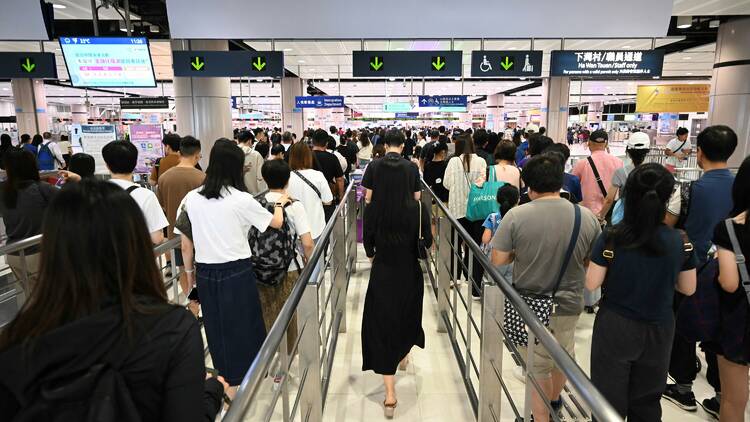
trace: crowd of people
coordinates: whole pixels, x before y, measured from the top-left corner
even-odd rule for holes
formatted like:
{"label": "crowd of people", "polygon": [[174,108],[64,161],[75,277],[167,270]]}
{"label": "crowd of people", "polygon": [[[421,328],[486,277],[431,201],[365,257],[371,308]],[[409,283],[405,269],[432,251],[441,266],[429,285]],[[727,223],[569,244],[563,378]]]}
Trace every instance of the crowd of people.
{"label": "crowd of people", "polygon": [[[426,347],[421,312],[425,284],[419,262],[432,242],[434,223],[422,200],[422,180],[503,275],[531,306],[566,351],[575,358],[575,332],[582,312],[596,313],[591,348],[591,380],[615,408],[627,420],[661,420],[661,397],[690,412],[698,409],[692,386],[697,374],[697,342],[705,354],[709,381],[716,394],[700,403],[705,410],[725,422],[742,421],[747,400],[750,350],[748,275],[741,258],[750,251],[750,234],[745,225],[749,205],[750,158],[733,174],[726,163],[737,147],[737,135],[727,126],[710,126],[696,136],[697,161],[704,175],[689,184],[676,182],[673,168],[693,152],[686,133],[679,129],[666,166],[645,162],[652,141],[641,131],[628,135],[625,161],[609,153],[608,134],[600,130],[585,134],[589,156],[569,165],[570,149],[534,124],[500,133],[480,129],[419,128],[311,129],[299,135],[275,129],[236,130],[232,139],[218,138],[207,152],[198,138],[168,134],[163,137],[165,156],[155,162],[146,186],[133,182],[139,151],[128,141],[112,141],[101,150],[111,179],[94,178],[94,158],[51,140],[51,135],[23,136],[17,148],[4,135],[0,140],[0,162],[8,177],[0,188],[0,210],[10,243],[43,233],[42,244],[7,256],[9,266],[24,285],[26,304],[0,335],[0,415],[44,415],[71,398],[96,389],[110,393],[111,401],[92,395],[69,406],[70,415],[81,416],[115,407],[149,420],[181,417],[213,419],[224,401],[231,400],[295,284],[354,175],[360,174],[365,199],[363,244],[372,264],[362,320],[363,370],[383,375],[385,417],[393,417],[398,404],[394,374],[408,365],[412,347]],[[533,367],[528,367],[545,395],[533,394],[534,421],[546,421],[563,406],[559,397],[566,380],[548,353],[536,346]],[[172,258],[181,270],[180,291],[189,301],[189,311],[168,303],[163,280],[149,249],[180,234],[181,246]],[[481,302],[484,269],[478,257],[471,263],[459,236],[453,235],[464,263],[451,271],[470,284],[473,298]],[[506,332],[524,354],[528,350],[523,330],[517,331],[506,311]],[[62,189],[40,180],[39,171],[60,169]],[[201,322],[216,373],[204,366]],[[292,321],[287,339],[289,352],[295,343],[296,321]],[[695,328],[696,313],[716,316]],[[280,383],[282,373],[268,374]]]}

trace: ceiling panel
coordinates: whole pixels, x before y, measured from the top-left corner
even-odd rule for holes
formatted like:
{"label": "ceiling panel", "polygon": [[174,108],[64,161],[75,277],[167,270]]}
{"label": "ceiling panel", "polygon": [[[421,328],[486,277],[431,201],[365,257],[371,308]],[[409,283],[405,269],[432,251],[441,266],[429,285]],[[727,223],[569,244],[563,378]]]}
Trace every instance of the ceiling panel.
{"label": "ceiling panel", "polygon": [[750,0],[674,0],[672,15],[676,16],[697,15],[704,15],[708,16],[717,15],[746,15],[750,14]]}

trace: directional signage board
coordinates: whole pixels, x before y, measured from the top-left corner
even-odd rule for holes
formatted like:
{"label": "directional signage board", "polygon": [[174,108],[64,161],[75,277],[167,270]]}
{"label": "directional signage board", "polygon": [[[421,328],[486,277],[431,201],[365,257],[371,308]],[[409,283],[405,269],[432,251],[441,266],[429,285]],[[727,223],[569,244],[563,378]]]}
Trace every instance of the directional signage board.
{"label": "directional signage board", "polygon": [[663,50],[614,51],[604,50],[584,51],[576,50],[552,51],[550,70],[550,76],[571,76],[601,78],[643,78],[660,77],[662,73],[664,54]]}
{"label": "directional signage board", "polygon": [[344,108],[344,96],[295,96],[295,108]]}
{"label": "directional signage board", "polygon": [[541,76],[542,70],[542,63],[543,51],[472,51],[471,74],[472,77],[537,77]]}
{"label": "directional signage board", "polygon": [[119,101],[121,109],[169,109],[169,99],[166,97],[120,97]]}
{"label": "directional signage board", "polygon": [[466,108],[468,103],[466,95],[450,95],[428,96],[421,95],[418,100],[420,107],[449,107]]}
{"label": "directional signage board", "polygon": [[284,74],[284,63],[283,52],[259,51],[173,51],[173,61],[174,75],[180,77],[263,77],[282,78]]}
{"label": "directional signage board", "polygon": [[4,52],[0,54],[0,79],[13,78],[57,79],[57,69],[54,53],[32,53]]}
{"label": "directional signage board", "polygon": [[462,73],[462,51],[353,51],[353,77],[460,77]]}

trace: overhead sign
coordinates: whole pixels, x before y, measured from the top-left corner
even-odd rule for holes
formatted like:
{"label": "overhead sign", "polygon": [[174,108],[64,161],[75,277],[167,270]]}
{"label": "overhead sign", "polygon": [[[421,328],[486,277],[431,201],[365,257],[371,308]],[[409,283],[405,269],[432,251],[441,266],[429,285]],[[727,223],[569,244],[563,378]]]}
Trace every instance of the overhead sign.
{"label": "overhead sign", "polygon": [[[206,1],[184,0],[166,0],[170,36],[174,39],[303,39],[313,40],[336,39],[415,39],[416,50],[421,44],[434,45],[436,39],[525,38],[649,38],[666,36],[669,26],[674,0],[634,0],[606,3],[599,0],[577,0],[573,8],[570,3],[557,0],[518,1],[468,0],[428,4],[421,1],[381,0],[374,2],[343,0],[327,0],[322,2],[291,0],[218,0]],[[261,10],[264,17],[248,23],[247,16],[254,16]],[[22,20],[9,23],[16,27]],[[500,22],[498,16],[509,16]],[[587,11],[582,20],[581,10]],[[364,18],[369,24],[361,24]]]}
{"label": "overhead sign", "polygon": [[550,70],[550,76],[571,76],[601,78],[648,78],[661,76],[664,56],[664,50],[611,51],[607,50],[584,51],[578,50],[552,51]]}
{"label": "overhead sign", "polygon": [[174,75],[180,77],[263,77],[282,78],[284,74],[284,63],[283,52],[273,51],[172,51]]}
{"label": "overhead sign", "polygon": [[119,100],[121,109],[165,109],[169,108],[169,99],[166,97],[121,97]]}
{"label": "overhead sign", "polygon": [[409,103],[383,103],[383,112],[407,112],[412,110],[412,105]]}
{"label": "overhead sign", "polygon": [[340,108],[344,107],[344,96],[295,96],[295,108]]}
{"label": "overhead sign", "polygon": [[462,75],[462,51],[353,51],[353,77],[457,77]]}
{"label": "overhead sign", "polygon": [[637,90],[636,105],[636,112],[643,113],[660,113],[669,112],[673,113],[688,112],[707,112],[709,108],[709,102],[710,84],[676,84],[672,85],[640,85]]}
{"label": "overhead sign", "polygon": [[472,77],[537,77],[541,76],[542,70],[542,63],[543,51],[472,51],[471,74]]}
{"label": "overhead sign", "polygon": [[419,96],[419,107],[442,107],[461,108],[465,109],[467,106],[467,96],[463,95],[450,95],[444,96]]}
{"label": "overhead sign", "polygon": [[398,119],[412,119],[420,117],[418,112],[406,112],[404,113],[395,113],[395,118]]}
{"label": "overhead sign", "polygon": [[57,79],[57,71],[54,53],[32,53],[4,52],[0,54],[0,79],[11,78]]}

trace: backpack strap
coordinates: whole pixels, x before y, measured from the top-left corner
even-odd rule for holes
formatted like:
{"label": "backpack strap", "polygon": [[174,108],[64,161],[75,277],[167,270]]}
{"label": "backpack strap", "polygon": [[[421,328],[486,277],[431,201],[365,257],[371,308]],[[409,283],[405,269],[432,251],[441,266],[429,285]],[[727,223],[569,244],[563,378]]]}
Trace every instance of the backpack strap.
{"label": "backpack strap", "polygon": [[726,219],[725,223],[736,259],[737,266],[739,271],[741,284],[745,291],[749,305],[750,303],[750,275],[746,264],[746,260],[740,245],[734,228],[734,224],[732,219]]}
{"label": "backpack strap", "polygon": [[127,195],[131,195],[133,191],[134,191],[140,187],[138,185],[134,185],[127,188],[126,191],[129,194]]}
{"label": "backpack strap", "polygon": [[560,271],[559,271],[557,279],[552,295],[553,300],[560,285],[563,277],[566,271],[575,248],[580,231],[581,223],[581,211],[579,206],[574,204],[574,225],[573,229]]}
{"label": "backpack strap", "polygon": [[600,190],[604,198],[608,197],[607,196],[607,190],[603,182],[596,166],[592,157],[590,156],[586,158],[590,165]]}

